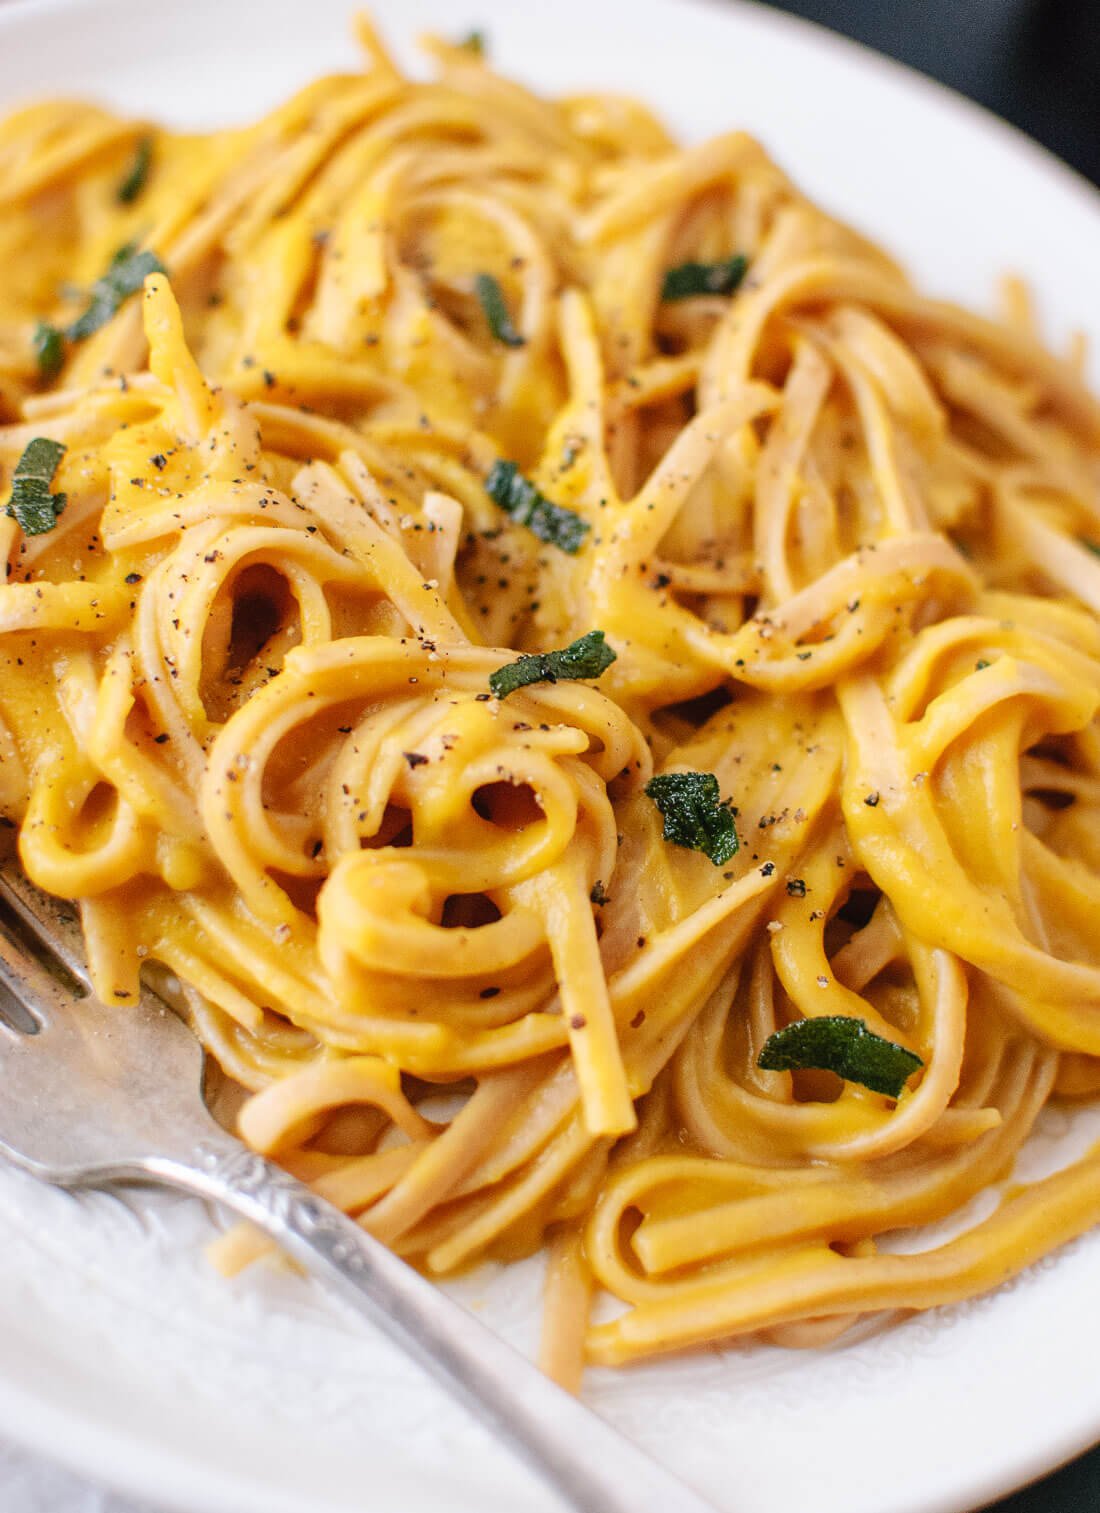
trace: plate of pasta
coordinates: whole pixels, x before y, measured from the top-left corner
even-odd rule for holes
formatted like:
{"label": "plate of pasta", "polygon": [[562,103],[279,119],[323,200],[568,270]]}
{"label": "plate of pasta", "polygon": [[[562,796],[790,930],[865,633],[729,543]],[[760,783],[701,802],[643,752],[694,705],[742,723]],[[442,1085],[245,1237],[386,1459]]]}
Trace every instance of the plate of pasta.
{"label": "plate of pasta", "polygon": [[[1084,183],[1013,132],[892,64],[752,5],[564,0],[539,12],[497,0],[384,0],[367,19],[342,0],[165,7],[124,0],[22,0],[0,12],[0,499],[0,818],[30,880],[77,904],[98,996],[122,1013],[146,981],[187,1017],[209,1052],[212,1098],[226,1121],[460,1298],[725,1508],[745,1513],[953,1513],[1037,1475],[1100,1434],[1093,1277],[1100,1249],[1100,408],[1093,357],[1100,203]],[[175,1508],[335,1513],[364,1505],[453,1513],[552,1506],[505,1454],[384,1343],[349,1324],[257,1236],[178,1198],[63,1197],[0,1172],[0,1411],[6,1432],[91,1474]]]}

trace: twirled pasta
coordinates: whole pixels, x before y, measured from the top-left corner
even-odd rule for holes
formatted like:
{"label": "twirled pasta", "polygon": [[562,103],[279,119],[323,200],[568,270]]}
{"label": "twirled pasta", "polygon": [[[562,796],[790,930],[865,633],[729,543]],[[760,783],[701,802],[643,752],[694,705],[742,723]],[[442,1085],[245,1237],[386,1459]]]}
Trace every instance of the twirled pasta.
{"label": "twirled pasta", "polygon": [[[1046,1100],[1100,1092],[1100,562],[1100,409],[1074,366],[1043,351],[1015,286],[1000,325],[918,295],[890,258],[810,204],[743,134],[680,150],[642,105],[610,95],[542,101],[465,49],[433,40],[435,80],[404,78],[365,22],[366,73],[319,80],[254,127],[183,136],[70,102],[32,106],[0,125],[0,462],[7,480],[33,437],[61,442],[64,509],[41,535],[0,517],[0,803],[31,879],[78,902],[99,995],[123,1007],[147,970],[177,998],[229,1079],[246,1089],[239,1130],[431,1273],[550,1245],[545,1365],[573,1385],[584,1358],[610,1363],[741,1333],[803,1346],[834,1337],[860,1314],[929,1307],[985,1289],[1100,1218],[1097,1155],[1016,1194],[950,1244],[896,1255],[880,1239],[947,1216],[1007,1172]],[[896,1099],[825,1071],[762,1071],[760,1049],[785,1024],[847,1017],[920,1058],[921,1070]],[[727,865],[668,842],[646,785],[654,772],[709,772],[736,806],[741,848]],[[124,243],[151,248],[167,270],[39,371],[34,322],[64,323]],[[598,627],[617,656],[598,681],[537,682],[497,698],[489,678],[521,652],[559,648]],[[485,480],[503,458],[581,524],[579,551],[561,551],[497,507]],[[740,290],[663,300],[669,267],[745,257]],[[496,340],[475,299],[478,274],[494,278],[515,329]],[[265,1252],[257,1235],[234,1230],[214,1248],[228,1270]],[[139,142],[150,174],[131,195],[117,189]],[[601,1288],[625,1306],[587,1320]]]}

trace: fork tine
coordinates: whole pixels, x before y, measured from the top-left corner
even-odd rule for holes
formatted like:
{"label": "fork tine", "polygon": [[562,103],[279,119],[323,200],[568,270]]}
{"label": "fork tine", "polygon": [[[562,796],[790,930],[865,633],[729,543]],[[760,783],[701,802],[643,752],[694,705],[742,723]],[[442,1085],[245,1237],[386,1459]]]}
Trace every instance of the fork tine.
{"label": "fork tine", "polygon": [[0,944],[0,1030],[24,1036],[40,1034],[41,1025],[9,983],[5,968],[8,949],[17,950],[18,946],[4,924],[0,922],[0,934],[3,938]]}
{"label": "fork tine", "polygon": [[[152,1157],[186,1159],[198,1141],[217,1130],[201,1096],[202,1046],[182,1021],[148,988],[125,1009],[105,1004],[82,986],[88,975],[77,953],[80,936],[72,906],[47,898],[0,862],[0,1153],[45,1179],[70,1186],[138,1170]],[[23,1008],[4,1018],[9,996]]]}
{"label": "fork tine", "polygon": [[61,969],[70,980],[69,988],[81,996],[92,991],[92,983],[84,957],[83,940],[75,905],[49,896],[29,882],[13,860],[0,862],[0,912],[6,905],[15,928],[11,933],[44,964]]}
{"label": "fork tine", "polygon": [[27,946],[6,919],[0,917],[0,1023],[20,1041],[31,1035],[38,1037],[62,1019],[61,1011],[73,1003],[72,991]]}

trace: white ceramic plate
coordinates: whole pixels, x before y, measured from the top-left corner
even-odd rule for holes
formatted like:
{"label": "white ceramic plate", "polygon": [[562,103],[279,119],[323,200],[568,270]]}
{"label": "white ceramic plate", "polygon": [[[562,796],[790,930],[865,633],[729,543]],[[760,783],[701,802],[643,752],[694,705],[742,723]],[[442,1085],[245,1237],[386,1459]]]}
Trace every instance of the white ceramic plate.
{"label": "white ceramic plate", "polygon": [[[546,1513],[557,1504],[415,1369],[292,1275],[257,1271],[226,1285],[207,1272],[198,1253],[212,1220],[197,1204],[165,1198],[66,1197],[0,1172],[0,1425],[5,1433],[115,1486],[191,1513]],[[426,26],[454,34],[474,23],[487,27],[499,65],[551,91],[603,85],[633,90],[656,103],[686,136],[743,124],[761,137],[811,194],[893,247],[928,288],[988,307],[996,275],[1008,266],[1034,280],[1053,341],[1098,318],[1094,287],[1100,260],[1100,199],[1061,165],[993,119],[904,70],[812,28],[747,4],[651,0],[376,0],[375,10],[401,51]],[[616,1374],[594,1373],[585,1394],[609,1418],[736,1513],[959,1513],[1039,1474],[1100,1435],[1100,1312],[1094,1304],[1100,1234],[1069,1248],[986,1300],[911,1320],[826,1352],[718,1351]],[[320,70],[355,64],[348,25],[353,0],[17,0],[0,8],[0,107],[39,93],[76,91],[189,126],[247,119]],[[537,1331],[539,1267],[535,1264],[469,1278],[453,1290],[526,1349]],[[1100,1135],[1100,1115],[1050,1112],[1027,1155],[1025,1176],[1064,1162]]]}

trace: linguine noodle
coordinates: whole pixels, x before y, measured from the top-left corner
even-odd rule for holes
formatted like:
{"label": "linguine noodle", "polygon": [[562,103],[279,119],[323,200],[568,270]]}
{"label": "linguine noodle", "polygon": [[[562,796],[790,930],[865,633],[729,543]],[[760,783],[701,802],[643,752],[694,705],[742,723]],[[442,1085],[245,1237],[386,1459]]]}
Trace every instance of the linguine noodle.
{"label": "linguine noodle", "polygon": [[[741,1335],[818,1345],[866,1314],[933,1307],[992,1287],[1100,1219],[1100,1154],[1008,1195],[955,1240],[898,1254],[881,1239],[949,1217],[1005,1175],[1047,1101],[1100,1093],[1100,411],[1079,370],[1039,346],[1026,296],[1010,285],[1000,324],[922,296],[887,255],[807,202],[756,143],[739,132],[682,150],[641,104],[612,95],[544,101],[497,74],[473,48],[432,41],[433,81],[406,79],[365,22],[366,72],[318,80],[253,127],[188,137],[68,101],[37,104],[0,124],[0,480],[13,505],[0,519],[0,803],[32,881],[79,904],[96,991],[121,1011],[148,977],[175,997],[242,1100],[239,1132],[431,1274],[549,1248],[544,1365],[573,1386],[585,1360],[608,1364]],[[815,1019],[855,1022],[904,1069],[891,1094],[830,1062],[775,1063],[776,1032]],[[652,777],[709,774],[732,855],[679,841]],[[615,658],[594,676],[544,675],[501,694],[498,676],[523,653],[559,651],[598,630]],[[28,488],[13,475],[36,437],[64,447],[54,474]],[[266,1254],[268,1241],[238,1228],[213,1246],[227,1272]]]}

